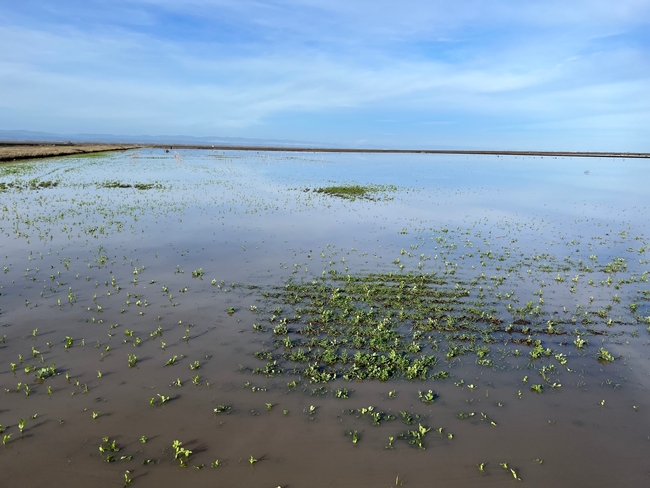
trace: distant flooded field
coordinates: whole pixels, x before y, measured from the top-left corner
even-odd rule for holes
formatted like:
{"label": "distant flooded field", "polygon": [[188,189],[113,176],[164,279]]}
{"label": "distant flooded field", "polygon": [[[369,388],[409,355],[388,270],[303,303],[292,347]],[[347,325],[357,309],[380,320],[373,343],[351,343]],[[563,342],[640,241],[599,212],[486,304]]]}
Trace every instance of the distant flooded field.
{"label": "distant flooded field", "polygon": [[226,486],[257,487],[396,486],[495,487],[517,482],[532,487],[648,486],[650,482],[650,305],[649,166],[643,160],[447,155],[336,154],[141,149],[0,165],[0,439],[0,486]]}

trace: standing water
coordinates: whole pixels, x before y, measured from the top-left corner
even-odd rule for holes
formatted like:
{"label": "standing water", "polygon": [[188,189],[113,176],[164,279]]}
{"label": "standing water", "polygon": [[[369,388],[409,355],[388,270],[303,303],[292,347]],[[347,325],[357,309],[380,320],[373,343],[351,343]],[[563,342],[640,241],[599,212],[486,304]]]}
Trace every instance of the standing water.
{"label": "standing water", "polygon": [[641,161],[580,158],[180,151],[175,155],[152,149],[0,165],[0,243],[4,269],[0,277],[0,438],[1,486],[240,486],[244,487],[351,486],[498,486],[520,482],[532,487],[646,486],[650,481],[650,416],[648,344],[650,336],[650,253],[647,194],[639,181],[650,181],[649,167]]}

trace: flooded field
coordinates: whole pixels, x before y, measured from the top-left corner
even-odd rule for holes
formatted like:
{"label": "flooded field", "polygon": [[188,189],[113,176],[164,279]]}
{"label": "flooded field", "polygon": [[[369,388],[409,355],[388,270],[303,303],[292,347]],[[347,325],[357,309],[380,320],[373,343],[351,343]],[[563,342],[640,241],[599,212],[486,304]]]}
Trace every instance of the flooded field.
{"label": "flooded field", "polygon": [[648,486],[650,482],[650,243],[647,190],[650,168],[644,160],[430,155],[298,154],[142,149],[0,165],[0,399],[0,486],[236,486],[249,487],[402,486],[489,487],[520,483],[532,487]]}

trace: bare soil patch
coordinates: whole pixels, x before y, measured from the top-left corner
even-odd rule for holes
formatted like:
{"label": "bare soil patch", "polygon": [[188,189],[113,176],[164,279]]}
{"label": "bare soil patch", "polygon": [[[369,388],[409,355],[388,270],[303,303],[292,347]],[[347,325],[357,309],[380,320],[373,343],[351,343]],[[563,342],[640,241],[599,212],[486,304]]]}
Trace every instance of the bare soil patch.
{"label": "bare soil patch", "polygon": [[113,144],[18,144],[2,143],[0,146],[0,162],[5,162],[26,159],[41,158],[79,154],[131,149],[140,146],[135,145]]}

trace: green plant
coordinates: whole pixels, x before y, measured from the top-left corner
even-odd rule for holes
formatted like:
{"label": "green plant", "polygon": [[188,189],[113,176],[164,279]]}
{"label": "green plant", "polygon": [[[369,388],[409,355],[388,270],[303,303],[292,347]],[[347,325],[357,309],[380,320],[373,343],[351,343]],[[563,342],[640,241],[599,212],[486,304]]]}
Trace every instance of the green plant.
{"label": "green plant", "polygon": [[115,457],[111,453],[120,451],[120,449],[117,445],[115,440],[110,440],[108,436],[102,437],[102,442],[99,447],[100,454],[106,455],[105,460],[107,462],[111,462],[115,461]]}
{"label": "green plant", "polygon": [[515,469],[509,467],[507,463],[500,463],[500,466],[504,468],[505,470],[509,471],[515,480],[520,481],[521,481]]}
{"label": "green plant", "polygon": [[598,352],[598,359],[607,362],[613,362],[615,359],[613,355],[608,351],[606,349],[601,347]]}
{"label": "green plant", "polygon": [[428,404],[435,402],[436,395],[432,390],[428,390],[428,392],[424,393],[422,391],[418,391],[418,396],[419,398],[423,403]]}
{"label": "green plant", "polygon": [[349,431],[349,435],[351,436],[353,444],[356,444],[360,439],[357,429],[353,431]]}
{"label": "green plant", "polygon": [[40,380],[44,380],[57,374],[55,364],[50,365],[52,366],[41,368],[36,374],[37,378]]}
{"label": "green plant", "polygon": [[172,446],[174,453],[174,459],[179,461],[179,465],[186,468],[189,457],[192,453],[192,451],[182,447],[183,443],[178,440],[174,440]]}
{"label": "green plant", "polygon": [[128,364],[129,368],[133,368],[137,366],[138,356],[133,354],[128,353]]}
{"label": "green plant", "polygon": [[588,341],[584,339],[583,339],[578,335],[574,341],[574,345],[579,349],[581,349],[587,345],[588,343]]}
{"label": "green plant", "polygon": [[336,390],[334,394],[335,397],[341,399],[345,399],[349,398],[349,391],[345,388],[340,388]]}
{"label": "green plant", "polygon": [[425,449],[424,443],[426,434],[430,431],[430,428],[426,428],[419,424],[417,430],[408,430],[405,434],[401,434],[401,437],[408,440],[409,443],[416,446],[421,449]]}

